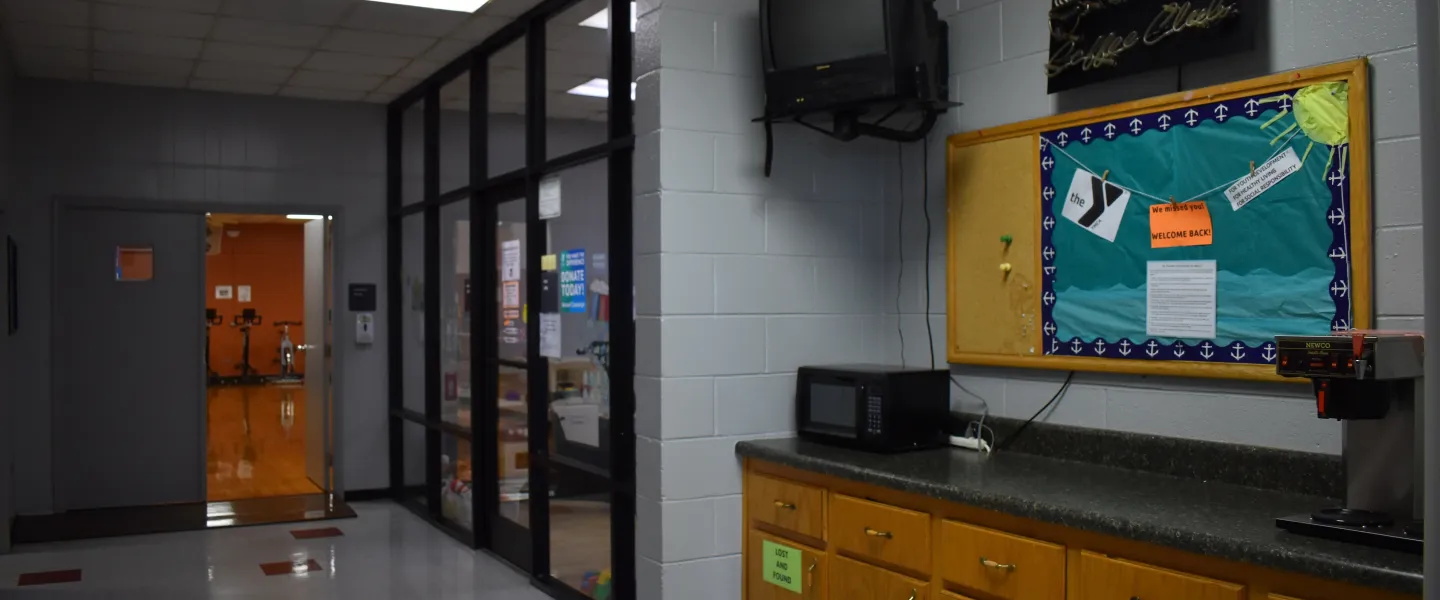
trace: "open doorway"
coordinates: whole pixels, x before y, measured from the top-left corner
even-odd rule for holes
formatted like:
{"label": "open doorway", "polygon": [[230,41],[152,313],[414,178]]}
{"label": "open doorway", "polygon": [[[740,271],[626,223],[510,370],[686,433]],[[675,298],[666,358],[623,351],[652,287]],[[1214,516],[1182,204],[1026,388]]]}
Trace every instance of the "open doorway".
{"label": "open doorway", "polygon": [[322,494],[333,490],[329,345],[331,219],[322,215],[210,214],[206,215],[205,303],[207,395],[206,495],[209,502]]}

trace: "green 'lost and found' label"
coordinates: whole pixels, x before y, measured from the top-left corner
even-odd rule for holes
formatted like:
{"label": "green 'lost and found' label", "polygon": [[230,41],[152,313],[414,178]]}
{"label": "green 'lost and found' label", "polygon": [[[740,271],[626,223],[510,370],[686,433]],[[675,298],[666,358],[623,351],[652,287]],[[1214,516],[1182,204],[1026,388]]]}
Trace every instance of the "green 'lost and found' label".
{"label": "green 'lost and found' label", "polygon": [[797,549],[767,541],[762,541],[762,548],[763,558],[762,573],[765,581],[798,594],[802,593],[802,552]]}

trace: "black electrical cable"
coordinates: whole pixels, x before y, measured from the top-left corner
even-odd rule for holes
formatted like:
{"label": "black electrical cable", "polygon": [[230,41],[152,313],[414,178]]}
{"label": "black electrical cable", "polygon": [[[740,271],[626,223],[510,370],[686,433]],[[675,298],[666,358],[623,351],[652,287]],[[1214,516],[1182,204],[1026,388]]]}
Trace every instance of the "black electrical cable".
{"label": "black electrical cable", "polygon": [[1025,430],[1032,423],[1052,405],[1061,398],[1071,383],[1075,372],[1071,371],[1067,376],[1062,385],[1047,403],[1038,410],[1028,419],[1014,432],[1001,442],[997,448],[1002,450],[1008,448],[1014,440],[1018,438]]}
{"label": "black electrical cable", "polygon": [[932,230],[930,214],[928,208],[928,190],[929,186],[928,177],[928,133],[922,141],[923,147],[922,178],[922,206],[926,226],[924,259],[925,305],[923,318],[925,323],[929,345],[926,352],[930,357],[930,369],[935,371],[934,342],[930,315],[931,309],[931,240]]}
{"label": "black electrical cable", "polygon": [[901,308],[901,298],[903,287],[904,265],[904,207],[905,203],[904,184],[905,175],[903,157],[903,145],[897,141],[897,163],[899,167],[899,211],[897,231],[898,269],[896,298],[895,302],[896,308],[897,332],[899,339],[899,351],[902,368],[906,366],[905,353],[905,346]]}

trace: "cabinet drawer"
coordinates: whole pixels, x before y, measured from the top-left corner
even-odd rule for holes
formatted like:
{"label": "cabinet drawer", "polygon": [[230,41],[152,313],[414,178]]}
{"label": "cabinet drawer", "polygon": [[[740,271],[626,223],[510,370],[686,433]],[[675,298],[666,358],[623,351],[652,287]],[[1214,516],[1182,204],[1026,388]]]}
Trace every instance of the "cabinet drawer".
{"label": "cabinet drawer", "polygon": [[941,526],[939,571],[945,580],[971,590],[1008,600],[1065,600],[1065,550],[1063,546],[953,521],[945,521]]}
{"label": "cabinet drawer", "polygon": [[1245,594],[1243,586],[1117,559],[1089,552],[1082,552],[1077,600],[1112,600],[1118,598],[1145,600],[1242,600]]}
{"label": "cabinet drawer", "polygon": [[819,540],[824,540],[825,508],[825,489],[760,475],[752,475],[745,493],[749,515],[755,520]]}
{"label": "cabinet drawer", "polygon": [[[826,588],[826,566],[827,556],[822,552],[751,528],[745,555],[747,573],[746,580],[747,600],[823,600],[827,597]],[[798,573],[799,579],[790,586],[780,585],[766,576],[767,568],[779,566],[773,561],[778,558],[784,564],[793,560],[793,566],[778,575],[775,579],[783,583],[786,578]],[[771,557],[765,553],[767,547],[773,552],[786,552],[786,556]]]}
{"label": "cabinet drawer", "polygon": [[929,514],[900,508],[867,500],[836,494],[831,498],[829,531],[830,539],[838,550],[923,574],[929,574],[931,566],[931,531]]}
{"label": "cabinet drawer", "polygon": [[831,586],[840,591],[836,597],[850,600],[928,600],[928,584],[890,571],[841,557],[835,557],[830,580]]}

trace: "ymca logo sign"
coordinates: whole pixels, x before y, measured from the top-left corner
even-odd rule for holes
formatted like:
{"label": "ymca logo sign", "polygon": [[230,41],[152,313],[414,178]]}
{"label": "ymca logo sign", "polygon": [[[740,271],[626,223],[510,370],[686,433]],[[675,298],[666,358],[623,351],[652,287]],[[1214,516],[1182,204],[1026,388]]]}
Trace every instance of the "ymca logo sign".
{"label": "ymca logo sign", "polygon": [[1112,242],[1117,234],[1131,195],[1129,191],[1086,171],[1077,169],[1074,174],[1061,211],[1062,216],[1094,234]]}

